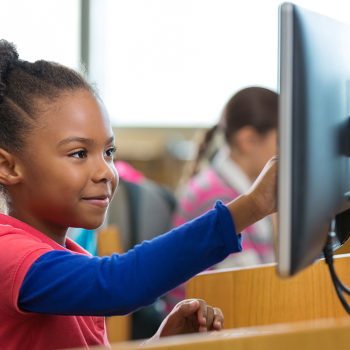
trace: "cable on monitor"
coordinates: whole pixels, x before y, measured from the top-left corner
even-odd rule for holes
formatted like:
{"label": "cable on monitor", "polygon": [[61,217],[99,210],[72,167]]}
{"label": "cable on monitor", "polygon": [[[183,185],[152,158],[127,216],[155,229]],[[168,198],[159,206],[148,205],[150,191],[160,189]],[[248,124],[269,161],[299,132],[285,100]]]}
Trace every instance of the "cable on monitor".
{"label": "cable on monitor", "polygon": [[328,236],[326,245],[324,249],[325,262],[326,262],[329,268],[332,280],[337,294],[343,306],[349,315],[350,313],[350,307],[345,298],[343,293],[350,295],[350,289],[345,285],[341,282],[336,273],[334,268],[333,249],[333,242],[336,236],[335,229],[335,218],[333,218],[331,224],[331,228]]}

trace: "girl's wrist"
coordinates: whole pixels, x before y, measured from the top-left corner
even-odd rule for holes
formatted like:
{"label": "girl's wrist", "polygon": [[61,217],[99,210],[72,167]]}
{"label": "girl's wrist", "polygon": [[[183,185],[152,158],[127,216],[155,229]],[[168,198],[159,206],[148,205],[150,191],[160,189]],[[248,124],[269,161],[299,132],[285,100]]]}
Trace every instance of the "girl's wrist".
{"label": "girl's wrist", "polygon": [[254,200],[254,196],[249,192],[246,194],[242,195],[234,200],[235,201],[230,202],[227,206],[232,216],[235,226],[237,234],[241,233],[245,229],[263,218],[261,214],[257,209],[256,204]]}

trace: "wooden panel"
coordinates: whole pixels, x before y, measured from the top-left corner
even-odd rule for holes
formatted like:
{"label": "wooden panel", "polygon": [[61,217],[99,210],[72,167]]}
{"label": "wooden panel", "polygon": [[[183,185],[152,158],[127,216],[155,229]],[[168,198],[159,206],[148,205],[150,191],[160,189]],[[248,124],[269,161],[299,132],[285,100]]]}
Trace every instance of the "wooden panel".
{"label": "wooden panel", "polygon": [[[224,330],[220,332],[214,332],[206,334],[200,334],[168,337],[161,339],[159,342],[143,346],[142,348],[158,350],[248,350],[306,350],[315,349],[319,350],[340,349],[349,349],[350,320],[348,316],[347,318],[312,321],[255,327]],[[131,342],[112,344],[112,350],[135,350],[140,349],[141,342]],[[101,350],[106,349],[103,347],[91,347],[91,350]]]}
{"label": "wooden panel", "polygon": [[179,159],[169,150],[168,146],[173,143],[186,140],[191,140],[195,139],[207,129],[205,128],[157,127],[118,127],[113,129],[118,150],[116,155],[119,160],[123,160],[129,163],[138,170],[144,173],[146,177],[160,183],[167,185],[174,190],[177,188],[179,180],[182,175],[182,169],[186,162],[185,160]]}
{"label": "wooden panel", "polygon": [[115,316],[106,318],[107,337],[110,343],[114,343],[123,342],[127,341],[131,339],[131,332],[132,322],[131,315],[128,315],[124,316]]}
{"label": "wooden panel", "polygon": [[343,245],[334,252],[334,254],[338,255],[341,254],[349,254],[350,252],[350,239],[348,239]]}
{"label": "wooden panel", "polygon": [[[204,299],[209,305],[220,307],[224,314],[226,328],[246,327],[324,318],[333,317],[342,317],[347,315],[336,295],[327,266],[323,259],[291,279],[280,279],[276,274],[276,268],[275,264],[259,266],[260,267],[212,271],[200,274],[187,283],[187,298],[197,298]],[[335,257],[335,267],[338,274],[345,284],[350,285],[350,255],[344,255]]]}
{"label": "wooden panel", "polygon": [[[99,230],[97,238],[97,248],[99,256],[109,256],[114,253],[120,254],[124,252],[119,229],[116,225],[110,225],[105,228]],[[118,316],[110,317],[106,318],[107,335],[110,342],[117,342],[126,341],[131,339],[131,314],[126,316]]]}
{"label": "wooden panel", "polygon": [[106,227],[102,228],[98,231],[97,242],[97,248],[99,256],[110,256],[114,253],[123,254],[124,250],[119,229],[116,225],[109,225]]}

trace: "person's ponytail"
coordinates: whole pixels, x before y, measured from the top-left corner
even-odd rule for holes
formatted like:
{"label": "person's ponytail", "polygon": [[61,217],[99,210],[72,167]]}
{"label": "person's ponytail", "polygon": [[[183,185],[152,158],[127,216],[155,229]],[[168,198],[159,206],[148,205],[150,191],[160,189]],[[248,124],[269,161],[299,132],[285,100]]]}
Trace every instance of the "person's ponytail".
{"label": "person's ponytail", "polygon": [[179,181],[179,189],[188,182],[190,178],[198,173],[201,169],[201,164],[203,159],[207,156],[208,150],[210,146],[215,134],[219,127],[219,125],[214,125],[214,126],[201,135],[201,139],[198,143],[196,155],[195,159],[191,160],[186,164],[182,173],[181,179]]}
{"label": "person's ponytail", "polygon": [[195,158],[193,166],[192,173],[190,176],[191,177],[198,173],[200,169],[199,168],[200,163],[201,161],[205,156],[212,140],[214,135],[218,128],[218,125],[215,125],[207,131],[204,135],[202,142],[199,144],[198,149],[197,157]]}

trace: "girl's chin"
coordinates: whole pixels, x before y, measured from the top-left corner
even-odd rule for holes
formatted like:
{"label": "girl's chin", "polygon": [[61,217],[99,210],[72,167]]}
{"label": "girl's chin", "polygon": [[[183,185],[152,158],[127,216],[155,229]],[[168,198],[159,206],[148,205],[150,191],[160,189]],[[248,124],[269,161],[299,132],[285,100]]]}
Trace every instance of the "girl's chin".
{"label": "girl's chin", "polygon": [[103,215],[103,217],[94,218],[90,217],[89,218],[85,220],[81,220],[79,223],[75,223],[74,227],[81,228],[88,230],[95,230],[101,227],[105,220],[105,215]]}
{"label": "girl's chin", "polygon": [[[94,210],[88,210],[84,207],[78,210],[72,211],[69,216],[67,215],[65,219],[65,224],[68,224],[68,227],[85,229],[88,230],[95,230],[101,227],[105,221],[106,217],[107,210]],[[87,208],[90,209],[92,208]]]}
{"label": "girl's chin", "polygon": [[104,221],[101,221],[97,223],[90,223],[83,226],[85,227],[80,227],[85,229],[88,230],[94,230],[99,229],[102,225]]}

